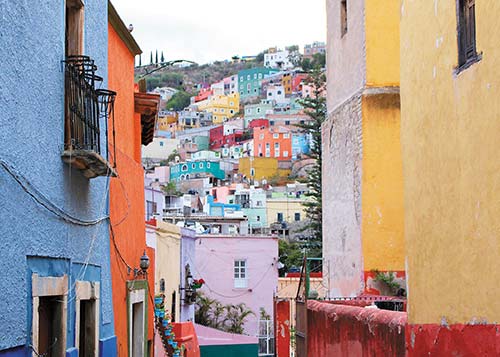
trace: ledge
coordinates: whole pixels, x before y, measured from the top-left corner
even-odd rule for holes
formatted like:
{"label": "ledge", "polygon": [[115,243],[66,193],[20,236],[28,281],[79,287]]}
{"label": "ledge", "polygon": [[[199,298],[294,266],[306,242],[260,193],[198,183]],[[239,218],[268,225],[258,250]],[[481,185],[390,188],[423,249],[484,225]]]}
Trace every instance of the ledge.
{"label": "ledge", "polygon": [[117,177],[117,173],[107,160],[97,153],[89,150],[65,150],[62,154],[62,158],[64,162],[82,171],[83,175],[87,178],[91,179],[100,176],[104,176]]}

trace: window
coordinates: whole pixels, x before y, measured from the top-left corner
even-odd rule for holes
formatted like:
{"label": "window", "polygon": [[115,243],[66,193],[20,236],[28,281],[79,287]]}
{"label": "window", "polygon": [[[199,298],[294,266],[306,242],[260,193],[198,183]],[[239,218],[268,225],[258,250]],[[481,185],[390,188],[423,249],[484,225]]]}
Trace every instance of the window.
{"label": "window", "polygon": [[256,221],[260,222],[261,221],[261,217],[260,216],[256,216]]}
{"label": "window", "polygon": [[259,336],[258,334],[259,343],[258,356],[274,356],[275,350],[274,325],[272,320],[259,320]]}
{"label": "window", "polygon": [[277,212],[277,222],[281,223],[282,221],[283,223],[283,213],[279,212],[278,214]]}
{"label": "window", "polygon": [[81,281],[77,280],[76,283],[76,298],[75,305],[76,309],[75,324],[75,336],[76,338],[75,345],[79,347],[79,355],[84,357],[89,356],[95,356],[97,351],[99,338],[99,286],[99,282]]}
{"label": "window", "polygon": [[192,165],[192,169],[196,169],[196,165],[194,162]]}
{"label": "window", "polygon": [[274,133],[273,135],[273,139],[278,139],[279,137],[279,133]]}
{"label": "window", "polygon": [[253,177],[255,176],[255,170],[256,169],[252,168],[250,170],[250,176]]}
{"label": "window", "polygon": [[262,73],[259,73],[258,75],[258,79],[262,79]]}
{"label": "window", "polygon": [[279,89],[277,92],[277,95],[281,95],[282,93]]}
{"label": "window", "polygon": [[209,168],[210,168],[210,162],[207,162],[206,167]]}
{"label": "window", "polygon": [[300,213],[295,213],[294,215],[294,219],[295,221],[299,221],[301,220]]}
{"label": "window", "polygon": [[247,80],[250,80],[251,78],[250,74],[247,75]]}
{"label": "window", "polygon": [[66,56],[75,55],[81,55],[83,52],[83,42],[84,20],[84,9],[83,4],[81,0],[66,0],[66,32],[65,36]]}
{"label": "window", "polygon": [[274,121],[270,121],[269,124],[272,126],[274,126],[275,122]]}
{"label": "window", "polygon": [[341,0],[340,3],[341,7],[340,5],[341,29],[341,37],[342,37],[346,34],[348,30],[347,11],[347,0]]}
{"label": "window", "polygon": [[163,147],[164,146],[164,142],[162,141],[160,141],[160,146]]}
{"label": "window", "polygon": [[41,277],[36,274],[32,274],[32,330],[31,343],[33,347],[40,355],[55,356],[64,356],[66,347],[66,338],[67,302],[68,276],[58,277]]}
{"label": "window", "polygon": [[283,157],[288,157],[289,156],[289,152],[288,151],[284,151],[283,153]]}
{"label": "window", "polygon": [[261,112],[261,108],[259,107],[257,107],[256,110],[257,113],[260,113]]}
{"label": "window", "polygon": [[270,97],[273,95],[271,91],[270,90],[267,94],[269,98]]}
{"label": "window", "polygon": [[153,215],[157,213],[157,203],[153,201],[148,201],[147,199],[146,204],[146,209],[147,219],[150,219]]}
{"label": "window", "polygon": [[243,82],[244,78],[242,77],[244,76],[240,77],[240,82]]}
{"label": "window", "polygon": [[255,87],[254,92],[255,93],[257,93],[257,89]]}
{"label": "window", "polygon": [[289,133],[285,133],[284,135],[284,139],[289,139],[290,138],[290,134]]}
{"label": "window", "polygon": [[[264,134],[260,134],[259,137],[260,140],[263,140],[264,138]],[[260,144],[259,145],[260,147]]]}
{"label": "window", "polygon": [[459,61],[459,68],[477,58],[476,47],[475,10],[475,0],[458,0],[458,39]]}
{"label": "window", "polygon": [[230,106],[234,106],[234,102],[230,102]]}
{"label": "window", "polygon": [[181,168],[182,173],[183,172],[188,171],[188,166],[185,164],[183,164]]}
{"label": "window", "polygon": [[274,144],[274,148],[277,149],[279,149],[280,145],[278,142],[275,142]]}
{"label": "window", "polygon": [[254,73],[254,79],[257,79],[257,73]]}
{"label": "window", "polygon": [[288,120],[286,120],[285,123],[285,125],[290,125],[290,121]]}
{"label": "window", "polygon": [[245,288],[248,286],[247,273],[247,264],[246,260],[235,260],[234,263],[234,287],[237,288]]}

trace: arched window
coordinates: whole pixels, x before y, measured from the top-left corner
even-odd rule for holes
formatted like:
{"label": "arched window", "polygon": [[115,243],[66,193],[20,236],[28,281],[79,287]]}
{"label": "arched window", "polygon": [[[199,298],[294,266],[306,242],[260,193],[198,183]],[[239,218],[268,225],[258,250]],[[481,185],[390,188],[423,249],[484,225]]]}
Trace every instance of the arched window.
{"label": "arched window", "polygon": [[183,164],[181,168],[181,171],[185,172],[188,171],[188,166],[185,164]]}

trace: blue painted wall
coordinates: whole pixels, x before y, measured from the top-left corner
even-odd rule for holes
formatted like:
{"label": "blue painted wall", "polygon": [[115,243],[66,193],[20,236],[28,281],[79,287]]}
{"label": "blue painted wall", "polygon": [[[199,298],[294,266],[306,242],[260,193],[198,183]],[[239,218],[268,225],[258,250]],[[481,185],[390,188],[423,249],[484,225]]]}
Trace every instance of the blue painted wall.
{"label": "blue painted wall", "polygon": [[[0,0],[0,56],[2,60],[0,76],[0,160],[4,161],[50,201],[70,214],[83,220],[91,220],[108,215],[108,178],[98,178],[88,181],[79,171],[71,169],[60,160],[64,134],[64,76],[62,62],[64,55],[64,0],[50,0],[41,2]],[[88,227],[72,224],[64,221],[34,201],[4,168],[0,166],[0,214],[2,221],[0,228],[1,251],[0,268],[0,289],[3,293],[0,302],[0,355],[10,355],[24,349],[6,350],[21,346],[27,347],[31,341],[31,273],[35,271],[42,275],[67,275],[71,277],[69,291],[67,348],[74,347],[74,292],[71,288],[77,276],[84,280],[98,280],[101,284],[101,316],[100,337],[102,341],[113,341],[114,334],[109,253],[108,221]],[[85,0],[85,53],[95,59],[100,77],[107,78],[107,0]],[[105,134],[102,129],[101,147],[106,147]]]}

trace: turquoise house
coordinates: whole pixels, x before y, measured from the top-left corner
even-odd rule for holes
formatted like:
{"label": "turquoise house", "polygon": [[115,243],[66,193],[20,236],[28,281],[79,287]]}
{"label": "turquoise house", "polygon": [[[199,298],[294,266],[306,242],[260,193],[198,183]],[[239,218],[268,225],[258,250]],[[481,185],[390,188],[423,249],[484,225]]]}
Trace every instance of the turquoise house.
{"label": "turquoise house", "polygon": [[240,95],[240,99],[243,99],[251,97],[257,97],[260,95],[262,86],[262,80],[270,75],[278,72],[278,70],[262,67],[258,67],[256,68],[246,69],[238,72],[238,86]]}
{"label": "turquoise house", "polygon": [[185,162],[179,163],[175,165],[170,168],[170,181],[179,181],[192,179],[196,178],[213,177],[221,180],[225,179],[225,175],[224,171],[220,167],[220,163],[215,161],[198,161],[194,162]]}

